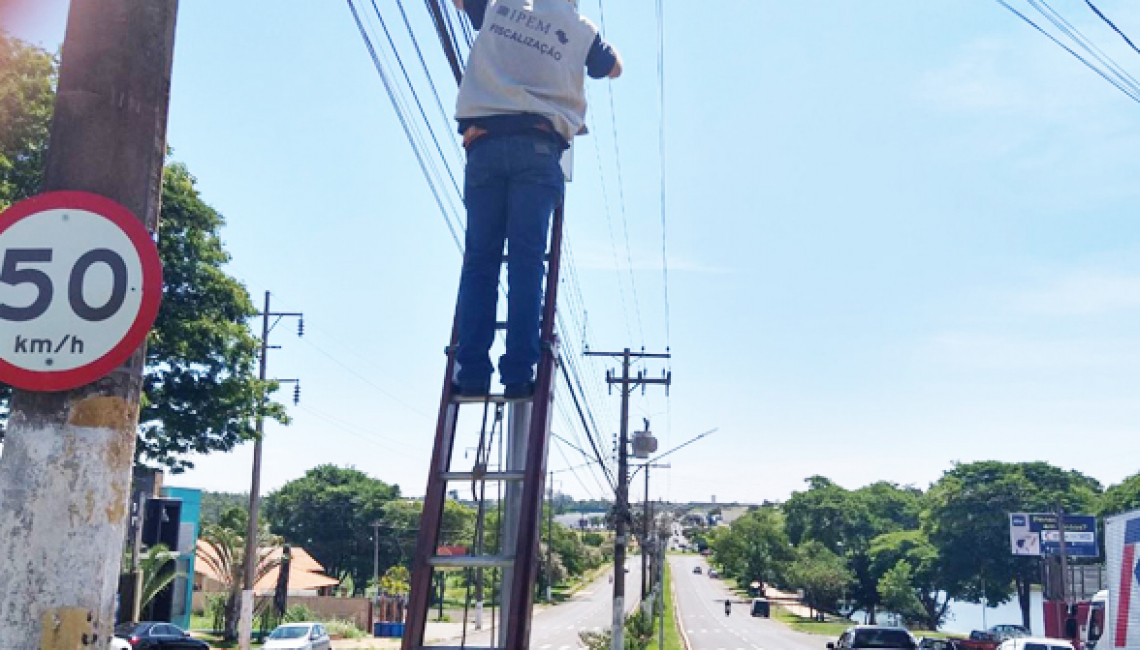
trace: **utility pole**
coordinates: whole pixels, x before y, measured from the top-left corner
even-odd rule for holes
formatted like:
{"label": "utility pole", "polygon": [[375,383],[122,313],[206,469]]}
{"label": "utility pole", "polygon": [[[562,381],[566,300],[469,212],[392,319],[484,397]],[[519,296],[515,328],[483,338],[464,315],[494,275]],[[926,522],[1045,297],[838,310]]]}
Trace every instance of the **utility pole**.
{"label": "utility pole", "polygon": [[[651,532],[655,530],[652,524],[653,518],[649,487],[650,483],[650,468],[671,469],[671,464],[655,464],[646,462],[641,467],[645,469],[645,498],[643,532],[642,538],[648,543]],[[654,578],[649,565],[648,554],[643,548],[642,559],[642,599],[646,598],[650,591],[650,584]]]}
{"label": "utility pole", "polygon": [[[1059,535],[1060,567],[1060,583],[1062,599],[1067,607],[1070,603],[1068,583],[1068,566],[1067,549],[1065,537],[1065,512],[1062,505],[1058,502],[1056,510],[1057,524]],[[1069,615],[1066,608],[1066,616]]]}
{"label": "utility pole", "polygon": [[628,347],[621,352],[586,352],[586,356],[601,356],[616,357],[622,359],[622,376],[616,379],[611,372],[607,372],[607,382],[611,387],[616,384],[620,386],[622,400],[619,442],[618,447],[618,482],[615,509],[615,520],[616,528],[614,562],[614,585],[612,635],[611,650],[624,650],[625,584],[626,545],[627,523],[629,516],[628,483],[628,444],[629,396],[634,388],[651,384],[671,385],[671,372],[659,379],[646,377],[641,371],[636,377],[630,375],[632,360],[637,359],[669,359],[671,354],[647,353],[632,353]]}
{"label": "utility pole", "polygon": [[[255,593],[257,558],[259,554],[259,519],[260,489],[265,405],[268,395],[262,395],[256,418],[256,430],[251,485],[248,523],[244,554],[243,590],[239,624],[239,650],[249,650],[251,642]],[[266,291],[264,297],[264,308],[262,312],[262,333],[259,360],[259,377],[263,385],[267,377],[267,352],[280,346],[269,346],[269,335],[273,328],[283,317],[295,317],[299,319],[298,336],[303,335],[303,313],[273,313],[270,308],[270,292]],[[299,384],[297,379],[278,380],[278,383],[295,383],[294,402],[299,401]],[[270,325],[270,317],[276,317],[274,324]]]}
{"label": "utility pole", "polygon": [[[129,502],[145,353],[141,345],[123,365],[91,384],[60,392],[13,391],[0,472],[0,635],[6,650],[75,648],[96,636],[102,644],[111,634]],[[78,190],[100,194],[126,207],[151,233],[157,232],[177,7],[177,0],[72,0],[63,47],[58,87],[41,191]]]}
{"label": "utility pole", "polygon": [[377,521],[372,523],[374,530],[374,587],[376,591],[376,599],[378,599],[380,594],[379,571],[379,527],[381,522]]}
{"label": "utility pole", "polygon": [[552,602],[552,557],[553,535],[554,486],[554,475],[551,471],[548,478],[550,484],[548,488],[549,494],[548,524],[547,541],[546,584],[546,599],[548,603]]}

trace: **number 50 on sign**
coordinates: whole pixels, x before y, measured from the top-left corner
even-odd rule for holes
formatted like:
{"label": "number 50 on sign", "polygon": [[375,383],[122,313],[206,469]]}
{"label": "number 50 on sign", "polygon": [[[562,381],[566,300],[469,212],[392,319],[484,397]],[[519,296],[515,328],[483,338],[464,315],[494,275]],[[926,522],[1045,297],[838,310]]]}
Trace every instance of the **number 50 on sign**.
{"label": "number 50 on sign", "polygon": [[161,268],[156,246],[145,228],[126,207],[104,197],[84,192],[65,191],[42,194],[20,202],[0,214],[0,382],[28,390],[57,391],[78,387],[96,380],[123,363],[142,344],[157,314],[162,292]]}

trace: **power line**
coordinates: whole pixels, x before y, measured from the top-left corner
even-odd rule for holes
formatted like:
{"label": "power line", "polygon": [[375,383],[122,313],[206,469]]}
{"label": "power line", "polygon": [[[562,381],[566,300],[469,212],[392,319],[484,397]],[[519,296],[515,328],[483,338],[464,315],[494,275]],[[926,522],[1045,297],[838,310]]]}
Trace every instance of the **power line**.
{"label": "power line", "polygon": [[1117,27],[1114,22],[1104,15],[1099,8],[1096,7],[1091,0],[1085,0],[1086,4],[1106,23],[1119,35],[1123,38],[1132,49],[1138,53],[1140,53],[1140,49],[1130,40],[1128,36]]}
{"label": "power line", "polygon": [[462,255],[463,245],[442,198],[430,172],[428,163],[417,142],[412,126],[402,108],[395,87],[390,79],[366,30],[358,12],[352,0],[346,0],[365,45],[384,86],[419,165],[422,173],[428,182],[429,188],[442,215],[453,240]]}
{"label": "power line", "polygon": [[1030,18],[1013,7],[1005,0],[994,0],[1017,16],[1036,30],[1062,48],[1089,68],[1136,102],[1140,103],[1140,92],[1126,87],[1123,83],[1117,80],[1066,45],[1054,36],[1046,31]]}
{"label": "power line", "polygon": [[[424,124],[426,125],[430,136],[451,181],[453,187],[458,195],[462,195],[453,170],[442,150],[439,139],[427,116],[422,103],[393,40],[390,32],[375,0],[369,0],[374,10],[404,78],[414,100]],[[434,91],[434,84],[429,76],[429,83]]]}
{"label": "power line", "polygon": [[[419,60],[435,101],[436,105],[445,124],[451,124],[451,118],[445,110],[436,85],[433,79],[425,58],[404,7],[403,0],[396,0],[397,6]],[[452,144],[456,155],[462,158],[463,155],[455,138],[453,137],[448,139]]]}
{"label": "power line", "polygon": [[659,99],[659,148],[660,200],[662,239],[662,260],[666,339],[667,352],[671,344],[671,335],[670,312],[666,220],[666,160],[665,127],[666,122],[665,103],[664,22],[663,0],[656,0],[656,8],[658,39],[658,77]]}
{"label": "power line", "polygon": [[1140,85],[1135,78],[1098,47],[1044,0],[1028,0],[1029,3],[1058,28],[1091,56],[1104,65],[1131,88],[1135,91],[1140,91]]}

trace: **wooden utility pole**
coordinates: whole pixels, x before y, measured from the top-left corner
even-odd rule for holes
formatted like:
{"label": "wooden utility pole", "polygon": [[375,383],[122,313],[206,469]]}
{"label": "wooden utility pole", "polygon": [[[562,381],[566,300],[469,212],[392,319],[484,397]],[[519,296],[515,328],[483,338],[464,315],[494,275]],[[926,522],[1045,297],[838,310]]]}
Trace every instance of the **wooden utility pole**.
{"label": "wooden utility pole", "polygon": [[620,352],[586,352],[586,356],[605,356],[622,358],[623,369],[621,378],[612,377],[612,372],[607,372],[607,384],[620,386],[622,400],[619,443],[618,448],[618,482],[615,509],[616,536],[615,534],[613,616],[611,638],[613,650],[624,650],[625,586],[626,541],[629,513],[628,485],[629,481],[628,464],[628,439],[629,397],[634,388],[651,384],[660,384],[668,387],[671,383],[671,372],[659,379],[646,377],[641,371],[636,377],[630,375],[632,360],[646,358],[669,359],[671,354],[633,353],[627,348]]}
{"label": "wooden utility pole", "polygon": [[[6,650],[58,650],[105,646],[111,634],[129,502],[145,352],[141,346],[125,364],[92,384],[59,393],[13,391],[0,470],[0,618],[0,637]],[[125,206],[154,234],[158,226],[177,0],[71,0],[42,191],[81,190],[105,196]]]}

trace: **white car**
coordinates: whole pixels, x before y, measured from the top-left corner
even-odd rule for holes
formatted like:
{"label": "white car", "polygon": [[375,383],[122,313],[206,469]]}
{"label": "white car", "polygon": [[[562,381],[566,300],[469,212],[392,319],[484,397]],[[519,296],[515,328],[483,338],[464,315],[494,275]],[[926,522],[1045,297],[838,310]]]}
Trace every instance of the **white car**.
{"label": "white car", "polygon": [[1008,639],[1004,641],[998,646],[998,650],[1073,650],[1073,646],[1068,640],[1038,637],[1022,637]]}
{"label": "white car", "polygon": [[266,638],[263,646],[264,650],[329,650],[331,645],[330,638],[325,629],[320,623],[292,623],[280,625]]}

